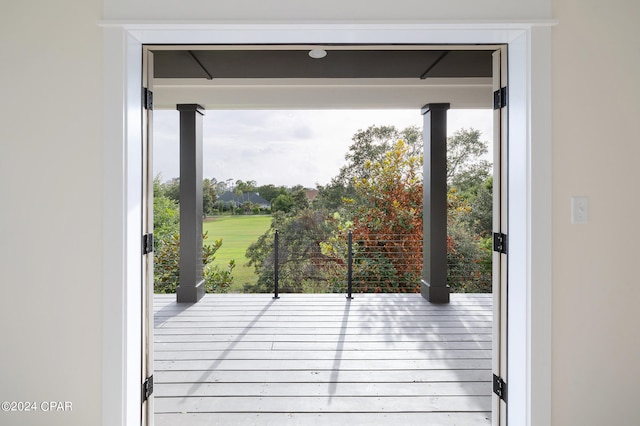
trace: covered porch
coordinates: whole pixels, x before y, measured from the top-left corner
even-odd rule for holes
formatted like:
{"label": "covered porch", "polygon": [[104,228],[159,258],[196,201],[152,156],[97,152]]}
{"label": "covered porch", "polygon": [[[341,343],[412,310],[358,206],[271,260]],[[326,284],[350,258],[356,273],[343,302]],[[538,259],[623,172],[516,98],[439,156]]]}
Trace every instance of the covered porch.
{"label": "covered porch", "polygon": [[419,294],[358,294],[350,301],[340,294],[283,294],[279,300],[268,294],[207,294],[196,304],[177,303],[175,295],[155,295],[154,392],[156,425],[360,425],[491,425],[491,384],[492,298],[490,294],[453,294],[449,304],[431,304]]}

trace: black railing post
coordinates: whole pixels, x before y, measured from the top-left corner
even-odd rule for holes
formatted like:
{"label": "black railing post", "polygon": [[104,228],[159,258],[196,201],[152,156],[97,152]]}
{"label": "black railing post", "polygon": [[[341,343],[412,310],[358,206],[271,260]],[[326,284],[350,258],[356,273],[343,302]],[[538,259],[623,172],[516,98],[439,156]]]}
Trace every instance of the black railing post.
{"label": "black railing post", "polygon": [[279,278],[278,274],[279,264],[279,256],[278,252],[279,240],[279,231],[276,229],[274,239],[274,295],[273,299],[279,299]]}
{"label": "black railing post", "polygon": [[352,294],[352,268],[353,258],[352,253],[353,255],[352,248],[352,233],[351,229],[348,233],[348,260],[347,258],[348,263],[347,276],[348,292],[347,299],[353,299]]}

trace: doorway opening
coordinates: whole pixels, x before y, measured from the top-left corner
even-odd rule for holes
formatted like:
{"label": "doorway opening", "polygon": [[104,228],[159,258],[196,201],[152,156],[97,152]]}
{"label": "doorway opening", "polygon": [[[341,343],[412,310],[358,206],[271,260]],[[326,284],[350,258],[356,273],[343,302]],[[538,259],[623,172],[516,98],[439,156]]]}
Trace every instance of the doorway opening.
{"label": "doorway opening", "polygon": [[[483,84],[478,84],[481,85]],[[192,100],[191,102],[193,102]],[[193,55],[192,56],[193,58]],[[198,60],[198,62],[199,62],[199,61]],[[201,64],[200,63],[200,65],[201,65]],[[485,82],[485,84],[486,84],[486,83]],[[460,96],[461,96],[461,95],[460,94]]]}
{"label": "doorway opening", "polygon": [[140,415],[140,376],[141,330],[140,299],[141,269],[138,261],[141,250],[141,154],[142,137],[140,81],[143,44],[194,44],[265,43],[276,44],[299,43],[402,43],[406,44],[505,43],[509,48],[509,164],[509,276],[511,284],[508,296],[510,306],[509,315],[509,418],[518,424],[536,421],[548,423],[551,415],[551,168],[551,22],[510,22],[497,23],[391,24],[326,25],[322,24],[187,25],[109,22],[104,23],[105,135],[104,139],[105,195],[103,222],[106,236],[103,247],[104,270],[103,327],[103,407],[103,419],[106,424],[138,424]]}

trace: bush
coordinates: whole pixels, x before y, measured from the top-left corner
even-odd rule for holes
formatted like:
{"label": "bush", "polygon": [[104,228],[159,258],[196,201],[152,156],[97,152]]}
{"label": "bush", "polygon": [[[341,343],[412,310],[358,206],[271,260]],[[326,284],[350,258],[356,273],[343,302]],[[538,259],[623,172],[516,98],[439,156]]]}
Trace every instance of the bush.
{"label": "bush", "polygon": [[[163,239],[156,240],[156,247],[154,259],[154,289],[155,293],[175,293],[176,289],[179,284],[179,260],[180,256],[179,251],[180,240],[179,233],[175,233]],[[215,259],[215,254],[222,245],[222,240],[218,239],[211,244],[203,244],[202,260],[203,262],[203,275],[206,291],[213,293],[226,293],[233,281],[232,271],[235,267],[235,263],[232,259],[224,270],[213,263]],[[206,232],[203,236],[203,243],[207,238]]]}

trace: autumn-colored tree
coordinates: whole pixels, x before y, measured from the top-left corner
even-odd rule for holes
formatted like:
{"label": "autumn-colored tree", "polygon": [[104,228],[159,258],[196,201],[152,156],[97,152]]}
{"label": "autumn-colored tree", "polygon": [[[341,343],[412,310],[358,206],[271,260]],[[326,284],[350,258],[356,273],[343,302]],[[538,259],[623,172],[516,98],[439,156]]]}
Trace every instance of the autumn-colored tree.
{"label": "autumn-colored tree", "polygon": [[407,145],[407,155],[421,155],[423,149],[421,129],[415,126],[408,127],[400,131],[394,126],[377,126],[373,125],[364,130],[360,130],[353,135],[351,144],[345,156],[346,163],[340,169],[338,175],[333,178],[329,184],[318,186],[319,192],[314,202],[314,206],[325,208],[331,211],[340,211],[344,206],[343,200],[345,197],[355,199],[355,203],[360,202],[353,186],[353,180],[370,176],[365,164],[381,161],[387,152],[391,150],[396,142],[400,139]]}
{"label": "autumn-colored tree", "polygon": [[[356,255],[354,274],[354,281],[358,286],[358,291],[389,292],[418,292],[420,288],[420,279],[422,264],[422,242],[423,230],[422,207],[423,189],[421,172],[422,166],[422,157],[411,152],[408,144],[400,140],[378,160],[364,162],[365,176],[354,179],[354,187],[361,202],[356,205],[352,232]],[[357,268],[358,264],[366,264],[366,268]]]}
{"label": "autumn-colored tree", "polygon": [[[318,186],[319,192],[308,212],[304,206],[296,208],[290,192],[283,191],[280,199],[274,196],[272,206],[283,219],[246,252],[260,277],[258,292],[273,288],[273,229],[280,229],[282,287],[288,291],[345,291],[348,280],[348,231],[352,230],[352,279],[354,292],[419,292],[422,266],[423,225],[422,136],[418,128],[409,128],[400,132],[392,126],[372,126],[356,133],[345,157],[346,163],[329,185]],[[447,235],[448,283],[454,292],[485,292],[491,290],[491,249],[492,195],[491,166],[484,158],[488,149],[478,130],[461,129],[448,139],[447,165],[448,199],[448,224]],[[323,211],[319,216],[311,213]],[[322,233],[316,227],[323,226]]]}

